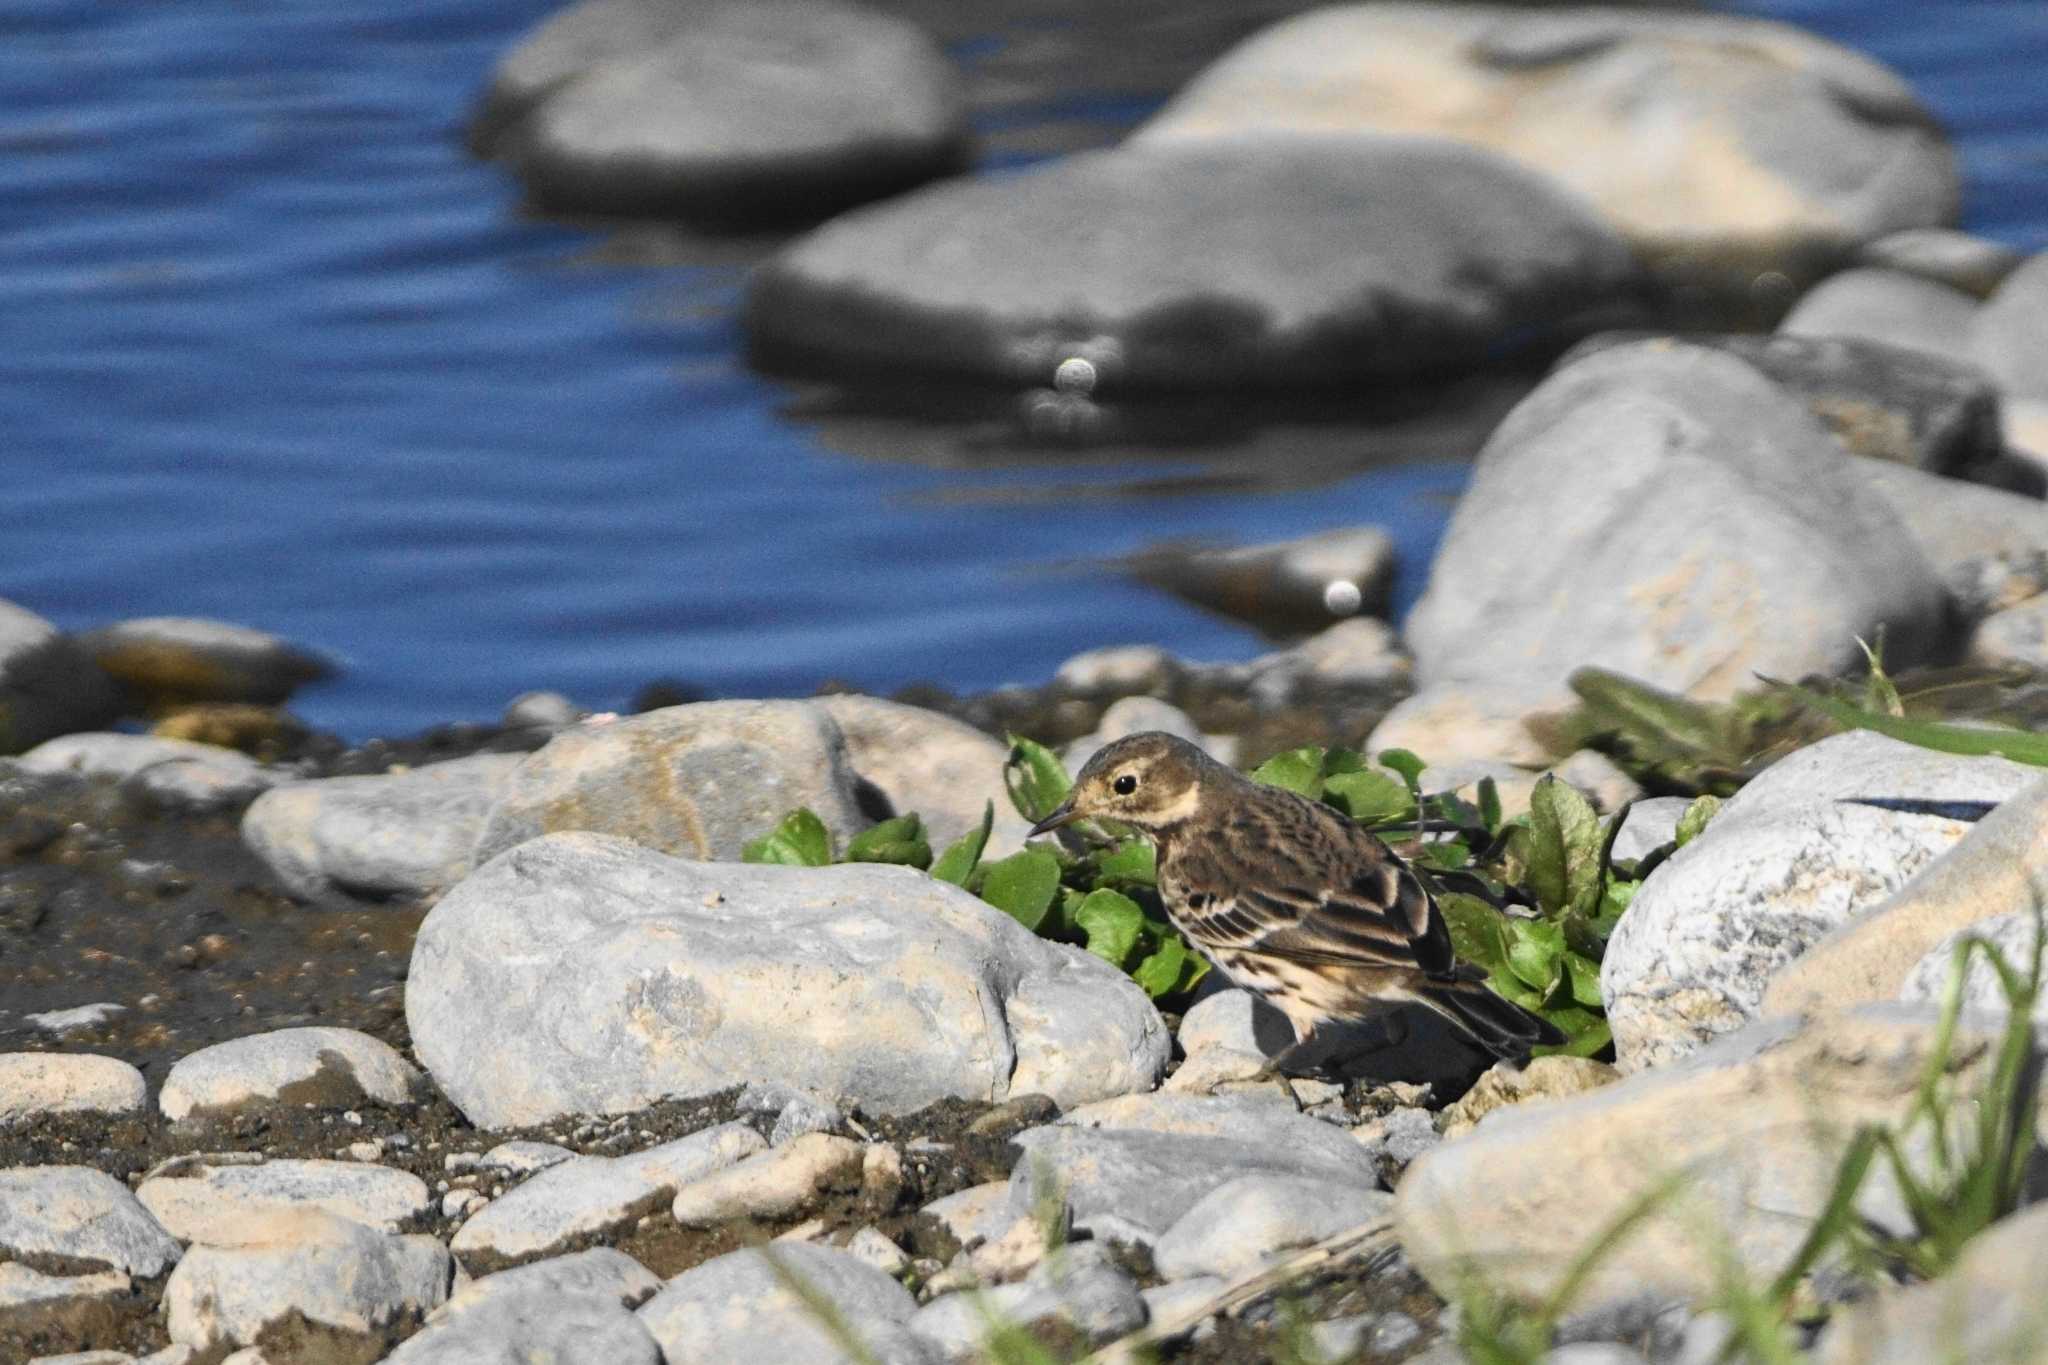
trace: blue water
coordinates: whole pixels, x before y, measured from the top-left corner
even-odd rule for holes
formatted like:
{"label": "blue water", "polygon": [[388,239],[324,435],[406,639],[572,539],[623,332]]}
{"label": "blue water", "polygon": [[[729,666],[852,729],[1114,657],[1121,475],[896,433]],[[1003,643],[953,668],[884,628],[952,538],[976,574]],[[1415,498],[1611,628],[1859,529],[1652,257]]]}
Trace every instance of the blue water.
{"label": "blue water", "polygon": [[[650,254],[596,232],[522,218],[508,177],[462,152],[460,123],[504,48],[553,6],[540,0],[374,0],[341,7],[206,0],[0,0],[0,593],[73,629],[143,614],[205,615],[257,625],[340,656],[347,672],[296,705],[309,721],[356,737],[492,716],[518,690],[557,687],[589,706],[617,706],[654,677],[681,679],[716,695],[804,694],[828,676],[881,690],[924,679],[966,690],[1044,678],[1072,651],[1146,638],[1196,658],[1241,658],[1265,646],[1248,631],[1076,562],[1183,535],[1258,541],[1370,520],[1394,531],[1403,559],[1402,601],[1415,594],[1464,469],[1428,440],[1380,439],[1367,457],[1343,458],[1344,432],[1300,433],[1307,468],[1273,478],[1273,439],[1176,454],[992,455],[966,432],[881,423],[860,436],[788,415],[797,395],[741,365],[733,312],[753,250],[685,244]],[[1830,3],[1753,5],[1873,52],[1907,74],[1957,133],[1969,181],[1968,226],[2032,249],[2048,240],[2048,5],[2008,1],[1927,6]],[[1148,111],[1161,90],[1061,90],[981,114],[998,168],[1029,159],[1016,137],[1040,124],[1071,146],[1110,140]],[[1000,29],[954,48],[963,65],[999,58],[1008,39]],[[655,253],[696,264],[634,264]]]}

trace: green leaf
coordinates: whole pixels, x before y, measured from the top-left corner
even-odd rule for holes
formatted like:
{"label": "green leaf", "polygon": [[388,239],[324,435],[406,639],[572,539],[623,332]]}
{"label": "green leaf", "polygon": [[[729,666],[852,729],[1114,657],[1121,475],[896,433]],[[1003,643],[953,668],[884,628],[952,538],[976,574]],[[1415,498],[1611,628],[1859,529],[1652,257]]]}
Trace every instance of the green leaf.
{"label": "green leaf", "polygon": [[1563,930],[1559,924],[1541,920],[1507,920],[1507,965],[1516,977],[1528,987],[1546,997],[1558,986],[1564,972],[1563,959],[1566,949]]}
{"label": "green leaf", "polygon": [[1277,753],[1248,774],[1255,781],[1280,787],[1311,799],[1319,798],[1322,790],[1322,766],[1325,755],[1324,750],[1313,745]]}
{"label": "green leaf", "polygon": [[1577,1006],[1564,1006],[1536,1011],[1567,1035],[1567,1042],[1561,1045],[1533,1049],[1536,1055],[1565,1055],[1585,1057],[1593,1056],[1609,1046],[1612,1040],[1611,1028],[1604,1016]]}
{"label": "green leaf", "polygon": [[1537,782],[1531,797],[1531,832],[1528,887],[1546,913],[1557,916],[1574,909],[1589,913],[1599,890],[1603,831],[1596,812],[1583,795],[1551,774]]}
{"label": "green leaf", "polygon": [[1389,774],[1369,769],[1338,773],[1324,778],[1322,795],[1324,799],[1355,820],[1368,824],[1412,818],[1416,810],[1413,798],[1405,785]]}
{"label": "green leaf", "polygon": [[1381,765],[1397,773],[1412,792],[1419,789],[1421,773],[1427,768],[1426,763],[1411,751],[1400,748],[1390,748],[1380,752],[1376,758]]}
{"label": "green leaf", "polygon": [[1461,839],[1432,840],[1421,845],[1413,861],[1427,867],[1448,871],[1459,871],[1471,864],[1472,852]]}
{"label": "green leaf", "polygon": [[1894,739],[1936,751],[1975,756],[1993,755],[2033,766],[2048,766],[2048,734],[1998,727],[1966,726],[1895,718],[1795,685],[1764,677],[1766,684],[1779,688],[1846,727],[1868,729]]}
{"label": "green leaf", "polygon": [[1073,922],[1086,937],[1087,950],[1121,969],[1136,948],[1144,928],[1144,914],[1136,902],[1114,890],[1098,889],[1085,896],[1071,915]]}
{"label": "green leaf", "polygon": [[930,869],[932,877],[965,887],[984,851],[992,829],[993,813],[992,801],[987,801],[979,825],[947,847]]}
{"label": "green leaf", "polygon": [[766,835],[744,846],[741,857],[744,862],[816,867],[829,865],[833,860],[831,835],[819,818],[805,807],[791,811]]}
{"label": "green leaf", "polygon": [[1010,749],[1004,768],[1005,786],[1018,813],[1034,824],[1048,815],[1065,799],[1071,789],[1071,779],[1057,756],[1044,746],[1027,738],[1012,734],[1008,736]]}
{"label": "green leaf", "polygon": [[844,861],[900,864],[926,868],[932,863],[932,852],[919,816],[914,812],[877,823],[850,841],[845,852]]}
{"label": "green leaf", "polygon": [[1130,971],[1130,975],[1150,997],[1156,999],[1180,989],[1183,975],[1188,968],[1191,955],[1178,934],[1169,934],[1154,950],[1139,961]]}
{"label": "green leaf", "polygon": [[1060,886],[1060,864],[1052,854],[1042,849],[1028,848],[987,865],[980,892],[983,899],[1036,932],[1041,926]]}
{"label": "green leaf", "polygon": [[1577,1003],[1590,1009],[1604,1010],[1604,1001],[1600,989],[1600,968],[1598,963],[1575,951],[1567,950],[1563,957],[1564,964],[1569,981],[1572,999]]}
{"label": "green leaf", "polygon": [[1488,832],[1497,834],[1502,826],[1503,808],[1496,781],[1490,775],[1481,779],[1477,791],[1481,824]]}
{"label": "green leaf", "polygon": [[1603,944],[1611,937],[1620,920],[1642,886],[1642,881],[1616,880],[1609,881],[1604,890],[1597,914],[1588,919],[1589,926]]}
{"label": "green leaf", "polygon": [[1506,916],[1476,896],[1460,892],[1445,892],[1437,900],[1450,931],[1456,956],[1492,974],[1507,971]]}
{"label": "green leaf", "polygon": [[1723,805],[1719,797],[1703,794],[1690,803],[1682,813],[1677,823],[1674,841],[1681,848],[1702,832]]}
{"label": "green leaf", "polygon": [[1356,751],[1341,747],[1333,747],[1326,752],[1321,763],[1321,772],[1326,778],[1342,774],[1368,771],[1369,765],[1364,757]]}
{"label": "green leaf", "polygon": [[1142,839],[1128,839],[1100,853],[1095,864],[1098,880],[1132,883],[1148,886],[1156,885],[1156,850],[1149,841]]}

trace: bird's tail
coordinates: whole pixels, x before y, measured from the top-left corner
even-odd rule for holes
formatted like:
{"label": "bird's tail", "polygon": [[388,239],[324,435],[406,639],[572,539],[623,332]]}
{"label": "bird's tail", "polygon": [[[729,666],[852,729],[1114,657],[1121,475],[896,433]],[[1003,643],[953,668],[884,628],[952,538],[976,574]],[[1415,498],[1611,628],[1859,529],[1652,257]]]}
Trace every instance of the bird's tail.
{"label": "bird's tail", "polygon": [[1417,1001],[1447,1017],[1489,1051],[1502,1058],[1525,1057],[1534,1046],[1562,1044],[1566,1036],[1552,1024],[1493,992],[1477,969],[1465,965],[1454,979],[1424,981],[1413,990]]}

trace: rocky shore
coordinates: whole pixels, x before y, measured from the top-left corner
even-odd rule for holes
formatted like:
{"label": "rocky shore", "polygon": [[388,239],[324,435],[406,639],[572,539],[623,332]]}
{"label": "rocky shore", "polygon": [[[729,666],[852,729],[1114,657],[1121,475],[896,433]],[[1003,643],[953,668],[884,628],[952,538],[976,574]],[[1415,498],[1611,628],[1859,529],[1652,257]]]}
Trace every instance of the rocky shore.
{"label": "rocky shore", "polygon": [[[309,731],[283,708],[334,666],[308,647],[226,623],[154,617],[67,636],[21,605],[0,603],[0,1358],[83,1365],[344,1362],[1105,1359],[1600,1362],[2038,1360],[2048,1327],[2022,1277],[2048,1233],[2038,1205],[2039,996],[2027,979],[2048,886],[2048,613],[2048,264],[1954,232],[1954,157],[1909,88],[1874,62],[1779,24],[1689,13],[1377,4],[1284,19],[1222,57],[1126,143],[1001,177],[943,180],[971,159],[956,72],[917,25],[850,5],[683,8],[588,0],[510,53],[471,131],[552,209],[672,214],[731,229],[825,219],[755,273],[747,322],[757,360],[846,378],[879,368],[1013,386],[1080,423],[1131,394],[1217,386],[1279,395],[1485,369],[1509,357],[1543,376],[1492,432],[1405,626],[1386,623],[1392,547],[1373,527],[1247,550],[1169,549],[1118,568],[1281,637],[1251,662],[1207,665],[1140,641],[1048,665],[1048,680],[991,693],[677,701],[596,714],[551,693],[518,696],[498,722],[353,745]],[[1369,821],[1411,816],[1401,848],[1456,892],[1458,948],[1505,994],[1574,1022],[1565,1050],[1496,1066],[1421,1019],[1366,1021],[1320,1077],[1273,1075],[1288,1025],[1197,963],[1148,909],[1142,848],[1026,840],[1046,795],[1105,741],[1163,729]]]}

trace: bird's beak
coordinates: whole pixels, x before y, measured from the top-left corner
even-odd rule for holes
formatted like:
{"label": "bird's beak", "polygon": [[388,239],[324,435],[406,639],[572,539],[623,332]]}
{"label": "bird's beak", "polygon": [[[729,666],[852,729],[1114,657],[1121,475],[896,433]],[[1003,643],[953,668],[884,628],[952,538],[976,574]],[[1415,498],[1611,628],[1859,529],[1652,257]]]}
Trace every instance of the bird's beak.
{"label": "bird's beak", "polygon": [[1074,800],[1070,797],[1028,830],[1028,837],[1037,837],[1069,824],[1080,817],[1074,807]]}

